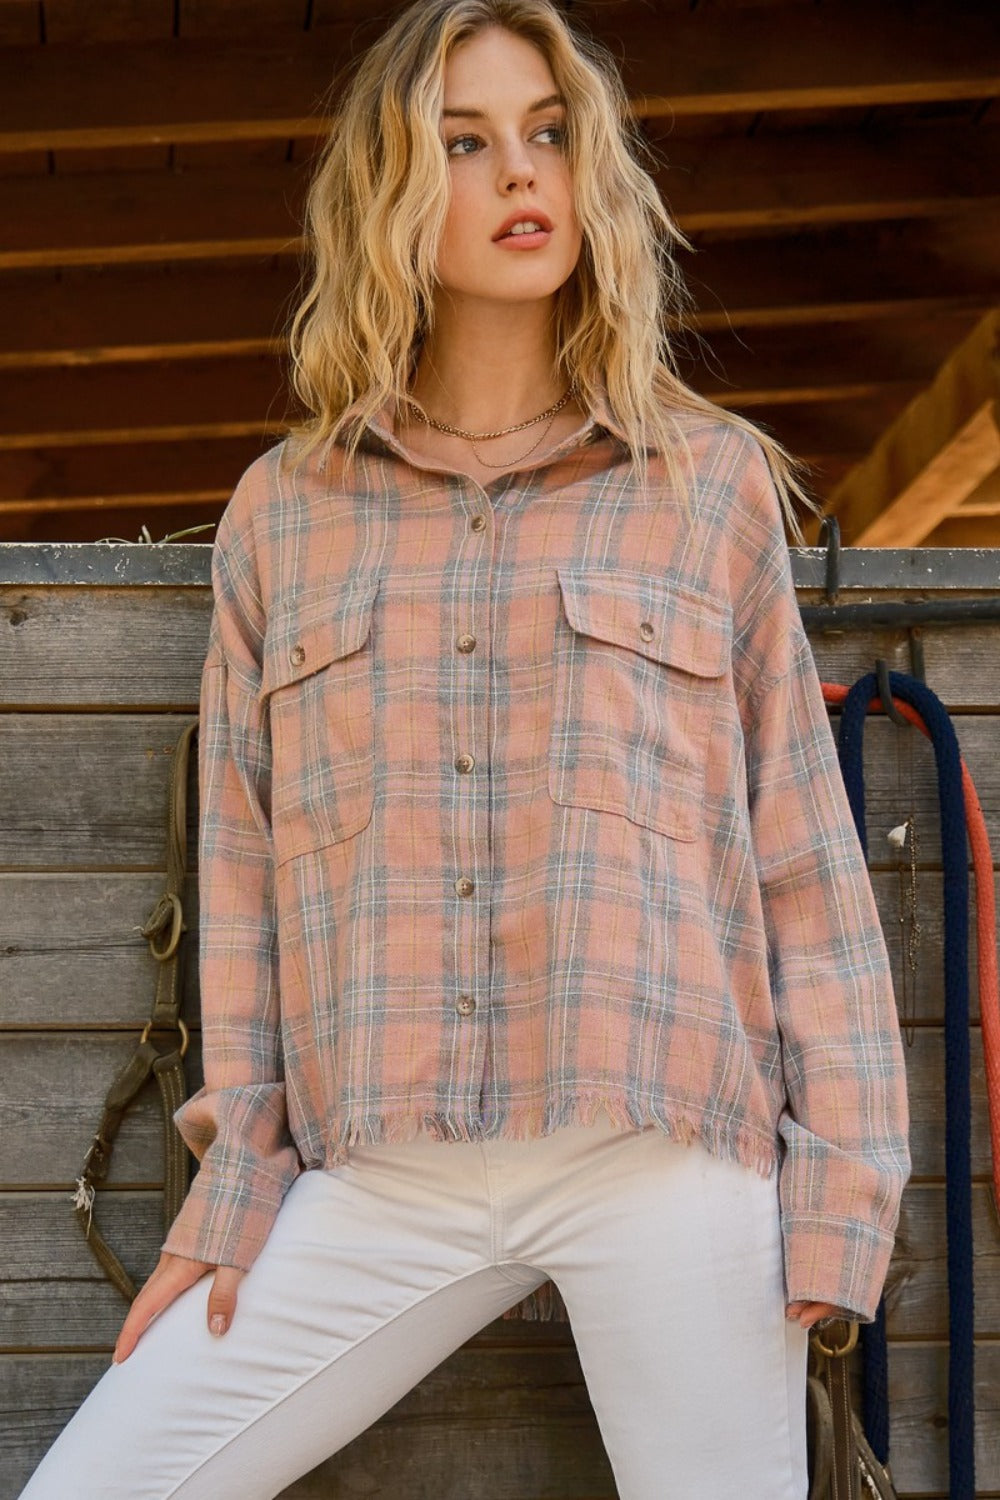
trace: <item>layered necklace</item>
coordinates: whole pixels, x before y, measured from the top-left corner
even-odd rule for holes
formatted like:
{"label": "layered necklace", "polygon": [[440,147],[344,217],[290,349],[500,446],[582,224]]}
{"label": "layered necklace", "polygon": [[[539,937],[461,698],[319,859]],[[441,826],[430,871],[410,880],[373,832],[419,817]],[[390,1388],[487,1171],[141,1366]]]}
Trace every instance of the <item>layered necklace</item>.
{"label": "layered necklace", "polygon": [[[577,393],[576,382],[573,378],[567,391],[558,401],[535,417],[509,427],[490,432],[478,433],[468,431],[446,423],[439,422],[427,416],[414,400],[409,402],[424,423],[444,433],[460,437],[470,442],[476,460],[485,466],[499,469],[508,468],[513,464],[519,463],[533,452],[548,433],[557,414]],[[541,434],[529,448],[516,458],[497,463],[486,460],[476,451],[475,444],[516,432],[547,420],[547,424]]]}

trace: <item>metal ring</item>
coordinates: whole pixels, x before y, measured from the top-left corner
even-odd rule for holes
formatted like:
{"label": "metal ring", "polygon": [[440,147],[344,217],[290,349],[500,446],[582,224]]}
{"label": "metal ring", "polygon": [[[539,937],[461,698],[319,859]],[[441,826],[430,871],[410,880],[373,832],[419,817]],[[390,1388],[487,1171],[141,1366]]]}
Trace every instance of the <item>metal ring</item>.
{"label": "metal ring", "polygon": [[812,1336],[816,1346],[824,1355],[831,1358],[844,1357],[854,1349],[858,1341],[859,1333],[859,1326],[858,1321],[836,1318],[829,1322],[846,1322],[848,1326],[848,1337],[844,1344],[838,1347],[828,1346],[823,1340],[818,1328],[818,1324],[813,1327]]}
{"label": "metal ring", "polygon": [[[179,1055],[183,1058],[188,1048],[190,1038],[189,1031],[182,1017],[177,1017],[177,1027],[180,1031],[182,1038],[182,1042]],[[149,1020],[146,1024],[140,1039],[140,1045],[147,1041],[153,1026],[153,1021]],[[163,1026],[156,1029],[169,1030],[169,1027]]]}

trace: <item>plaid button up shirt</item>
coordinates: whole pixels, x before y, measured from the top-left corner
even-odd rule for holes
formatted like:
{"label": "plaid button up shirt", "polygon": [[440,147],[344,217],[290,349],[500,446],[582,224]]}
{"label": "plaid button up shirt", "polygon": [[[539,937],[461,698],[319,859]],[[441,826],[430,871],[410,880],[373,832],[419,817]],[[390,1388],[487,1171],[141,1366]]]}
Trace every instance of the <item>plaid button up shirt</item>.
{"label": "plaid button up shirt", "polygon": [[621,432],[604,398],[572,437],[486,486],[409,453],[394,436],[388,409],[368,425],[353,473],[339,444],[292,475],[279,469],[280,443],[245,470],[218,526],[212,561],[214,608],[202,681],[199,760],[200,979],[205,1083],[173,1115],[200,1167],[163,1248],[207,1263],[251,1266],[297,1173],[344,1162],[354,1142],[400,1141],[422,1129],[441,1141],[536,1135],[607,1112],[622,1129],[653,1126],[778,1180],[788,1298],[827,1301],[873,1320],[910,1168],[905,1070],[887,950],[817,674],[797,605],[780,508],[761,445],[718,419],[683,417],[698,475],[691,526],[654,453],[645,489],[630,476]]}

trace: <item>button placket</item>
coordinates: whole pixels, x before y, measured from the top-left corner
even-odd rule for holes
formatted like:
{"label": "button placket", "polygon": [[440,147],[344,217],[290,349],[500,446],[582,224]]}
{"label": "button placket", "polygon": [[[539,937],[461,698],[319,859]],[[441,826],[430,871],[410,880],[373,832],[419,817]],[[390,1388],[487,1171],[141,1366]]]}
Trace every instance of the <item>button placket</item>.
{"label": "button placket", "polygon": [[[468,875],[458,875],[452,883],[458,898],[471,903],[468,912],[455,909],[463,937],[457,948],[460,954],[457,982],[479,984],[481,974],[488,980],[489,962],[488,933],[485,954],[480,962],[480,948],[483,925],[470,901],[477,893],[477,882]],[[459,1070],[473,1082],[485,1065],[483,1050],[485,1043],[480,1027],[472,1026],[463,1030],[456,1044],[460,1055]],[[478,815],[477,796],[486,794],[486,782],[470,787],[468,836],[462,840],[472,863],[477,863],[480,855],[473,829],[486,830],[486,819]],[[454,650],[470,658],[469,670],[474,670],[474,655],[478,645],[477,635],[468,628],[454,638]],[[464,990],[451,998],[455,1014],[464,1018],[472,1017],[478,1008],[474,993]],[[476,757],[468,751],[459,751],[453,755],[453,768],[458,775],[470,776],[476,768]],[[467,518],[468,532],[486,536],[490,512],[475,509]],[[480,593],[489,596],[489,572],[484,582],[480,573],[476,596],[468,602],[473,623],[480,607],[486,607]],[[471,505],[489,505],[489,496],[478,486],[471,491],[463,485],[464,497]],[[472,693],[473,713],[470,735],[479,727],[475,715],[488,712]],[[488,859],[488,848],[481,851]],[[486,723],[482,727],[485,743]]]}

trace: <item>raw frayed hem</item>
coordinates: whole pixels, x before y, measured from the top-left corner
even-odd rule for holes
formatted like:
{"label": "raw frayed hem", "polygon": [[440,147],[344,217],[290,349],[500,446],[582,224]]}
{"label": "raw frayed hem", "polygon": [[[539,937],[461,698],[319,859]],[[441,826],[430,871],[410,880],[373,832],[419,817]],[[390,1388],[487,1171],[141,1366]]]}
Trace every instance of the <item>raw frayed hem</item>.
{"label": "raw frayed hem", "polygon": [[443,1112],[410,1110],[398,1113],[348,1118],[343,1122],[335,1140],[330,1141],[324,1166],[332,1168],[346,1161],[352,1148],[359,1145],[402,1144],[425,1134],[437,1141],[529,1140],[544,1137],[563,1127],[594,1125],[603,1114],[615,1129],[627,1131],[656,1126],[667,1136],[685,1145],[699,1140],[713,1155],[738,1162],[765,1178],[770,1177],[778,1159],[777,1143],[745,1129],[728,1127],[668,1107],[662,1110],[625,1099],[582,1093],[556,1101],[512,1107],[504,1111],[484,1132],[481,1122],[471,1124],[465,1117]]}

